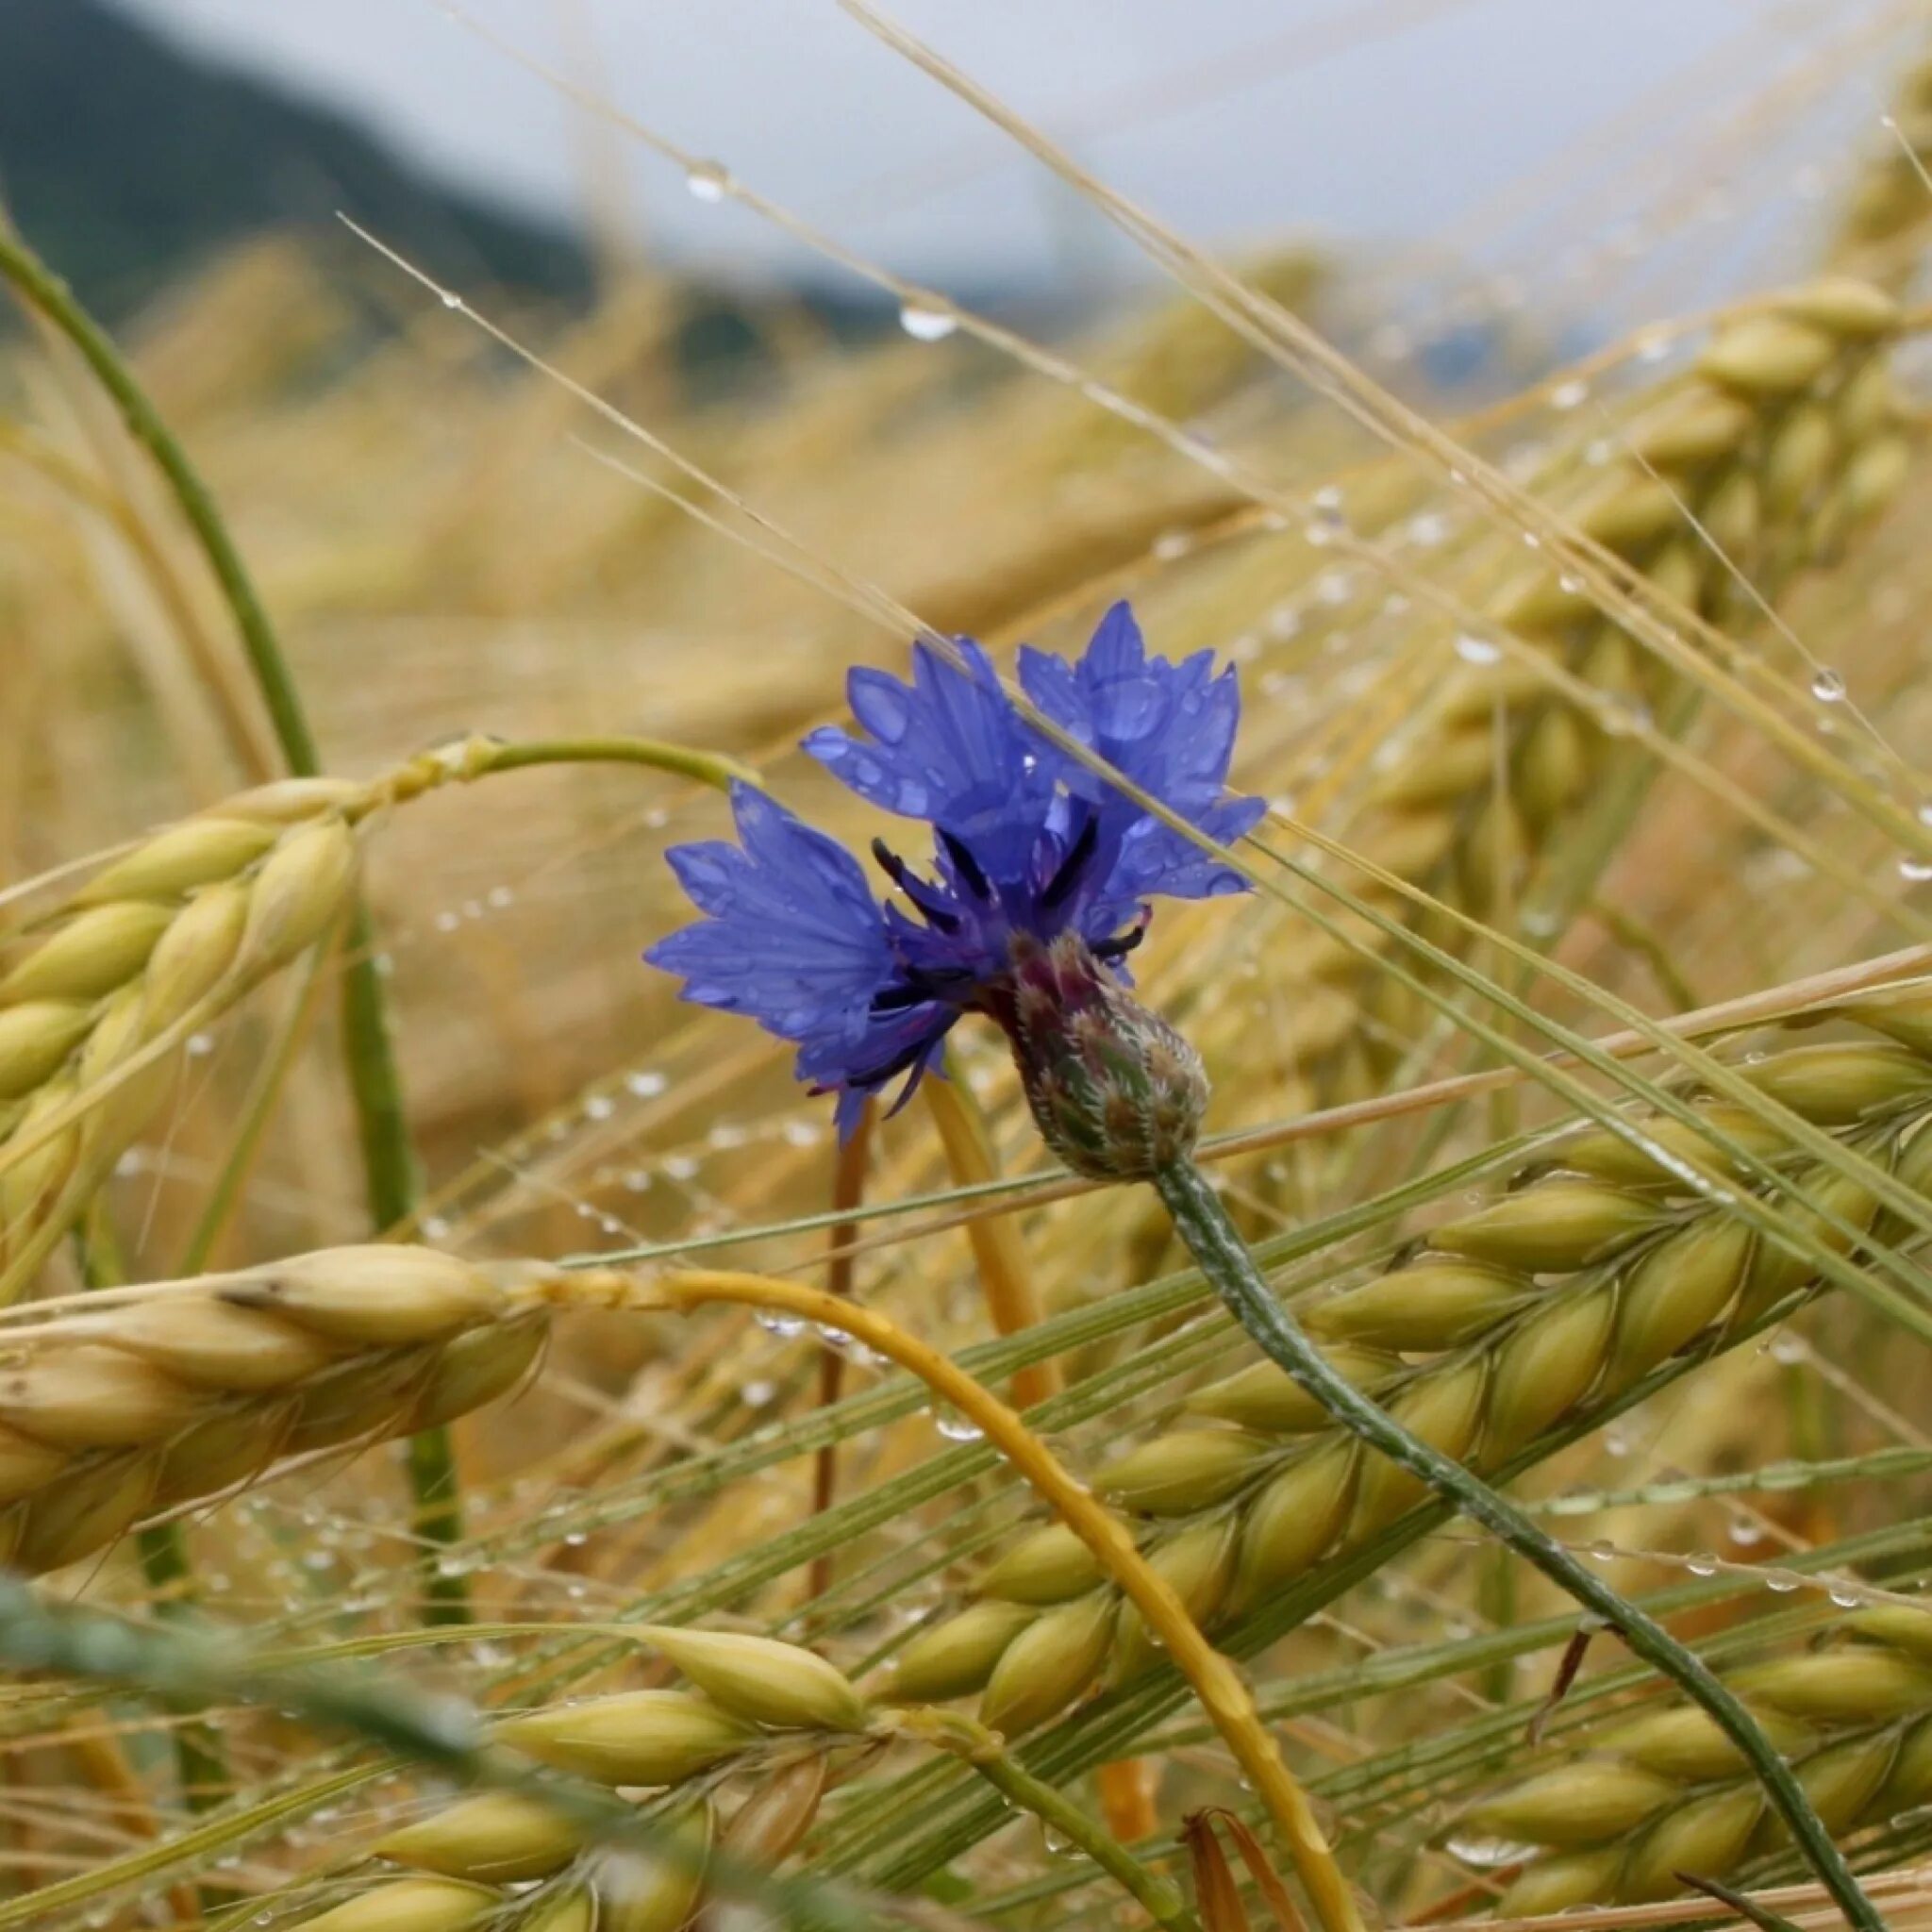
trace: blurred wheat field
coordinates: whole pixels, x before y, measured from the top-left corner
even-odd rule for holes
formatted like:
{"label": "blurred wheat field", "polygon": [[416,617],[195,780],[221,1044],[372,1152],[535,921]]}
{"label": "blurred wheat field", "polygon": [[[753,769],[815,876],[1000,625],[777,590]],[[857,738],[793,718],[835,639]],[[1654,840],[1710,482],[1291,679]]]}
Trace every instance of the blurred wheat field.
{"label": "blurred wheat field", "polygon": [[[1858,8],[1796,78],[1766,69],[1674,146],[1628,125],[1578,139],[1575,179],[1523,184],[1519,202],[1569,244],[1561,303],[1424,259],[1371,260],[1291,236],[1210,258],[853,0],[854,21],[1001,125],[1161,274],[1081,327],[1034,335],[842,254],[774,198],[585,96],[574,108],[872,286],[904,324],[841,342],[804,305],[770,304],[755,380],[694,389],[676,351],[691,291],[632,263],[575,318],[480,288],[440,290],[358,236],[252,244],[121,332],[127,368],[201,477],[271,620],[326,776],[295,780],[243,597],[102,364],[20,272],[0,423],[0,1274],[9,1335],[0,1386],[0,1927],[318,1926],[332,1932],[745,1932],[756,1925],[1130,1926],[1712,1924],[1842,1924],[1726,1738],[1541,1574],[1369,1452],[1243,1341],[1146,1191],[1078,1180],[1047,1157],[994,1029],[962,1026],[944,1084],[841,1148],[776,1041],[689,1004],[638,955],[688,916],[663,851],[728,829],[720,776],[741,769],[858,852],[882,825],[796,748],[844,709],[848,665],[900,667],[916,634],[1074,650],[1121,596],[1169,658],[1208,648],[1240,670],[1235,784],[1273,808],[1238,854],[1255,891],[1160,911],[1137,964],[1140,992],[1200,1049],[1212,1083],[1206,1169],[1279,1295],[1349,1380],[1490,1481],[1737,1689],[1890,1926],[1932,1925],[1932,1451],[1922,1417],[1932,1202],[1932,781],[1925,773],[1924,250],[1932,238],[1932,22],[1915,6]],[[1313,1891],[1224,1710],[1142,1613],[1151,1572],[1239,1674],[1333,1853],[1344,1906]],[[1718,172],[1756,198],[1717,276],[1699,259],[1698,194]],[[1482,379],[1450,384],[1431,349],[1478,328]],[[1632,325],[1566,358],[1563,306]],[[1079,1532],[1083,1509],[1124,1524],[1123,1572]],[[1023,1410],[1019,1454],[980,1398]],[[383,1114],[386,1030],[402,1111]]]}

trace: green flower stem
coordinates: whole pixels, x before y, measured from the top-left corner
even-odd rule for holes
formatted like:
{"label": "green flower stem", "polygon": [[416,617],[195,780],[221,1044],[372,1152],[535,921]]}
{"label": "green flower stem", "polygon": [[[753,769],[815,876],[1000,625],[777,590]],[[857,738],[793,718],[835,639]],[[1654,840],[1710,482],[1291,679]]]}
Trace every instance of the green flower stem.
{"label": "green flower stem", "polygon": [[[74,346],[117,408],[130,435],[151,457],[166,481],[227,603],[287,766],[297,776],[319,775],[322,762],[299,693],[264,607],[208,487],[113,344],[52,270],[14,233],[0,225],[0,275]],[[342,1023],[347,1071],[358,1119],[371,1218],[383,1230],[408,1219],[418,1196],[418,1175],[401,1104],[400,1084],[367,908],[359,903],[352,916],[349,960],[342,991]],[[440,1427],[423,1432],[410,1445],[409,1470],[419,1534],[429,1546],[425,1563],[426,1613],[432,1621],[458,1621],[467,1615],[467,1587],[461,1578],[439,1574],[435,1560],[439,1548],[461,1538],[460,1496],[448,1431]]]}
{"label": "green flower stem", "polygon": [[1013,1805],[1038,1818],[1043,1826],[1090,1859],[1125,1890],[1165,1932],[1202,1932],[1198,1921],[1173,1882],[1151,1872],[1064,1792],[1027,1773],[1005,1748],[997,1734],[963,1713],[931,1707],[893,1713],[891,1728],[905,1736],[958,1757]]}
{"label": "green flower stem", "polygon": [[1489,1531],[1605,1622],[1639,1657],[1668,1677],[1708,1714],[1746,1758],[1817,1878],[1857,1932],[1883,1932],[1884,1924],[1790,1771],[1744,1706],[1707,1668],[1657,1623],[1616,1593],[1537,1526],[1526,1514],[1460,1465],[1417,1439],[1334,1372],[1272,1291],[1215,1193],[1196,1166],[1184,1158],[1157,1173],[1153,1182],[1203,1274],[1253,1341],[1365,1443],[1417,1476],[1468,1518]]}

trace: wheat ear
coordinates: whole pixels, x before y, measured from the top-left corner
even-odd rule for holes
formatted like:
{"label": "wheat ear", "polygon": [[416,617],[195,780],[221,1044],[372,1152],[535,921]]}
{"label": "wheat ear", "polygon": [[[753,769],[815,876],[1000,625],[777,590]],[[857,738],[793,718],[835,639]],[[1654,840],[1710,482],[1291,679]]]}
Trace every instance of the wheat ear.
{"label": "wheat ear", "polygon": [[[1684,1873],[1720,1879],[1784,1843],[1757,1782],[1745,1774],[1734,1749],[1700,1710],[1672,1707],[1591,1726],[1563,1761],[1478,1801],[1461,1824],[1523,1846],[1531,1855],[1496,1907],[1505,1917],[1530,1917],[1576,1906],[1647,1902],[1682,1893]],[[1839,1619],[1824,1644],[1725,1674],[1725,1681],[1772,1731],[1824,1823],[1839,1836],[1922,1807],[1932,1798],[1932,1613],[1888,1606]]]}
{"label": "wheat ear", "polygon": [[[1683,1181],[1690,1165],[1737,1183],[1719,1139],[1773,1162],[1807,1205],[1790,1221],[1838,1253],[1879,1223],[1879,1200],[1862,1182],[1792,1153],[1777,1130],[1737,1106],[1704,1103],[1698,1128],[1662,1118],[1643,1124],[1644,1152],[1601,1126],[1576,1128],[1490,1205],[1440,1225],[1387,1272],[1354,1280],[1299,1310],[1335,1365],[1433,1446],[1477,1468],[1496,1468],[1618,1396],[1677,1353],[1723,1347],[1750,1332],[1771,1309],[1820,1285],[1811,1263],[1763,1240]],[[1418,1479],[1366,1452],[1282,1372],[1261,1362],[1188,1397],[1185,1421],[1114,1457],[1094,1473],[1095,1491],[1142,1517],[1142,1550],[1208,1628],[1243,1612],[1336,1551],[1367,1540],[1424,1500]],[[973,1605],[923,1629],[894,1660],[893,1695],[925,1701],[982,1692],[980,1716],[994,1726],[1038,1724],[1103,1682],[1130,1679],[1157,1656],[1137,1621],[1063,1525],[1033,1531],[991,1563]],[[1918,987],[1847,1003],[1841,1016],[1885,1039],[1789,1048],[1742,1068],[1754,1084],[1923,1195],[1932,1174],[1932,990]]]}

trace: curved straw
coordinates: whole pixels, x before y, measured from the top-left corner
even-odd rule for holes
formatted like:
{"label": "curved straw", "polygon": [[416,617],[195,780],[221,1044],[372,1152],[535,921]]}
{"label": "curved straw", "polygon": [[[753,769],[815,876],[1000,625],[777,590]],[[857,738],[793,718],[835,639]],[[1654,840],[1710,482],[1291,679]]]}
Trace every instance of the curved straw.
{"label": "curved straw", "polygon": [[1174,1589],[1146,1564],[1124,1523],[1094,1498],[1031,1431],[1014,1409],[943,1356],[876,1311],[800,1284],[736,1272],[691,1272],[641,1283],[612,1270],[532,1283],[532,1297],[561,1306],[681,1310],[717,1302],[771,1310],[849,1334],[923,1381],[939,1400],[971,1422],[1083,1541],[1165,1647],[1265,1806],[1325,1932],[1365,1932],[1355,1900],[1304,1791],[1286,1765],[1241,1674],[1205,1639]]}

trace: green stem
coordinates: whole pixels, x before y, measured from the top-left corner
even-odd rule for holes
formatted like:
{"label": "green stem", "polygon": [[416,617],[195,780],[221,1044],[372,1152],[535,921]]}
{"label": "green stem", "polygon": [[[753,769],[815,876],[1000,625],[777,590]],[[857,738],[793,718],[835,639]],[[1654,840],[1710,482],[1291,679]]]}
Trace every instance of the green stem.
{"label": "green stem", "polygon": [[[151,457],[166,481],[227,603],[287,766],[297,776],[319,775],[322,762],[295,682],[253,581],[206,484],[113,344],[75,298],[67,285],[16,235],[0,225],[0,275],[74,346],[117,408],[130,435]],[[349,1078],[359,1124],[372,1220],[384,1230],[408,1218],[417,1199],[416,1167],[401,1108],[400,1086],[367,907],[358,906],[351,921],[351,953],[342,991],[342,1024]],[[427,1430],[411,1446],[409,1464],[420,1535],[436,1546],[460,1537],[460,1498],[447,1429]],[[436,1622],[465,1617],[467,1590],[461,1579],[438,1574],[433,1547],[425,1565],[427,1614]]]}
{"label": "green stem", "polygon": [[299,775],[314,775],[321,770],[319,755],[295,688],[266,613],[208,489],[110,341],[75,300],[67,285],[16,235],[0,226],[0,272],[20,294],[71,342],[115,404],[129,433],[158,465],[200,545],[237,622],[242,641],[290,769]]}
{"label": "green stem", "polygon": [[893,1729],[959,1757],[1014,1806],[1037,1817],[1047,1831],[1055,1833],[1121,1885],[1166,1932],[1201,1932],[1200,1924],[1172,1882],[1153,1873],[1062,1791],[1031,1774],[1006,1750],[998,1735],[963,1713],[924,1707],[896,1714]]}
{"label": "green stem", "polygon": [[757,772],[725,755],[660,741],[625,737],[611,737],[508,742],[491,747],[478,758],[479,774],[575,762],[636,764],[675,774],[724,790],[733,780],[756,786],[762,783]]}
{"label": "green stem", "polygon": [[1464,1515],[1491,1533],[1616,1631],[1634,1653],[1674,1683],[1710,1716],[1746,1759],[1822,1885],[1857,1932],[1884,1932],[1884,1924],[1792,1774],[1744,1706],[1704,1664],[1654,1620],[1616,1593],[1537,1526],[1527,1515],[1460,1465],[1418,1439],[1334,1372],[1272,1291],[1222,1205],[1200,1171],[1185,1158],[1156,1174],[1154,1184],[1203,1274],[1253,1341],[1364,1442],[1425,1483]]}

